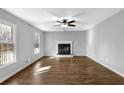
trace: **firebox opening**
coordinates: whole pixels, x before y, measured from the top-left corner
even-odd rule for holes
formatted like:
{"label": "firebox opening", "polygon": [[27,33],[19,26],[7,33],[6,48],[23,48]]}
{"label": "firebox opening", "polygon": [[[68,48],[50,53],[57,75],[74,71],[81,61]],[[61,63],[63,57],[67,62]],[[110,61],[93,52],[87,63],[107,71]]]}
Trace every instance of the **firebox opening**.
{"label": "firebox opening", "polygon": [[71,45],[69,44],[58,44],[58,54],[61,55],[66,55],[71,54]]}

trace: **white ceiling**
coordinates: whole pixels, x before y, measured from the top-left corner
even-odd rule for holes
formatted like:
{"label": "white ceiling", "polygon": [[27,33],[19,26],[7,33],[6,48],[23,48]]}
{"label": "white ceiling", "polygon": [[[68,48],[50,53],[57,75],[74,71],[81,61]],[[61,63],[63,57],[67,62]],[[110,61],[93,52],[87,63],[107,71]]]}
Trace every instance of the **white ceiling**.
{"label": "white ceiling", "polygon": [[74,24],[77,26],[75,27],[67,27],[65,30],[67,31],[85,31],[90,28],[103,21],[113,15],[117,13],[123,9],[115,8],[7,8],[3,9],[22,19],[38,28],[44,31],[64,31],[64,30],[62,27],[58,26],[52,26],[58,23],[56,21],[61,18],[64,18],[73,19],[77,21]]}

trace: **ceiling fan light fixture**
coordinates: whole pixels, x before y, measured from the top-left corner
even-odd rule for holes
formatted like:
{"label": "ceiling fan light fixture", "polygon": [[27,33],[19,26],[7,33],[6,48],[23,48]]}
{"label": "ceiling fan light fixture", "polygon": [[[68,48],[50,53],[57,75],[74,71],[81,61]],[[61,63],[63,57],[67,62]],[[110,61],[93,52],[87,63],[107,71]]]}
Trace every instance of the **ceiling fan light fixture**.
{"label": "ceiling fan light fixture", "polygon": [[67,24],[63,24],[63,25],[60,26],[64,28],[68,27],[68,25]]}

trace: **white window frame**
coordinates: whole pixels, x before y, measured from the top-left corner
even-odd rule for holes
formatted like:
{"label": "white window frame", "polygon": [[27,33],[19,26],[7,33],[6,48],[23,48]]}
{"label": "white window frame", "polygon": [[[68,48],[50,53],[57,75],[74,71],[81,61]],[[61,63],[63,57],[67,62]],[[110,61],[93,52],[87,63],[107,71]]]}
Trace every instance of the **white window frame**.
{"label": "white window frame", "polygon": [[[40,41],[41,35],[40,37],[40,32],[35,32],[34,35],[34,53],[35,55],[40,53]],[[38,43],[39,47],[37,48],[35,48],[35,44]],[[36,43],[36,39],[38,40]],[[37,36],[38,37],[36,37],[36,36]]]}
{"label": "white window frame", "polygon": [[16,39],[17,35],[17,25],[15,24],[2,19],[0,19],[0,24],[2,24],[7,25],[12,27],[13,33],[13,37],[11,38],[13,38],[12,42],[9,43],[12,43],[14,46],[14,53],[13,51],[14,55],[13,62],[5,63],[7,64],[0,65],[0,68],[11,64],[15,63],[17,59],[16,52],[16,41],[17,37]]}

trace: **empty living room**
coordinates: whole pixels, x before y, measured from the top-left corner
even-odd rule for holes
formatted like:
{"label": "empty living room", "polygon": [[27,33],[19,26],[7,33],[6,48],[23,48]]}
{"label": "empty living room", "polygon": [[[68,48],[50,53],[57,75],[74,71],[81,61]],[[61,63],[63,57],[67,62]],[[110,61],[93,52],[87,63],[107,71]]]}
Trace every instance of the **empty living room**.
{"label": "empty living room", "polygon": [[1,8],[0,11],[0,84],[3,85],[123,85],[124,83],[124,22],[124,8]]}

